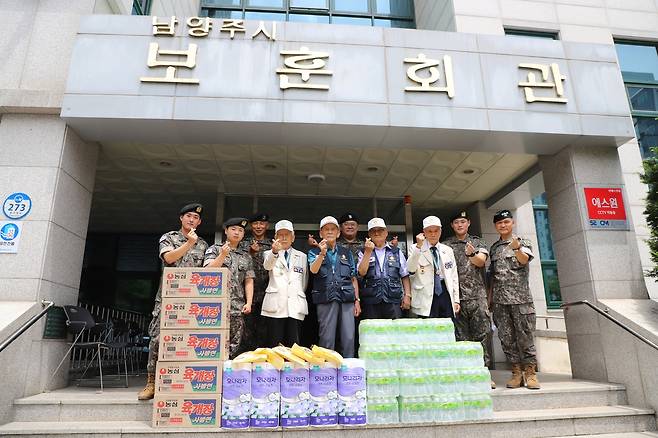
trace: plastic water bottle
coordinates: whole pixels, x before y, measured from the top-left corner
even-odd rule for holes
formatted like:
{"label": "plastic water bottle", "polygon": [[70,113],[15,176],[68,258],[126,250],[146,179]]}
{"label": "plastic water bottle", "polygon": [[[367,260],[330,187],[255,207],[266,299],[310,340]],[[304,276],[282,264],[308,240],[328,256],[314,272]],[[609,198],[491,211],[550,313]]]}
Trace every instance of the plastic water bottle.
{"label": "plastic water bottle", "polygon": [[435,421],[450,422],[460,421],[464,420],[463,402],[460,394],[456,393],[446,394],[435,396],[433,396],[433,404],[435,408]]}
{"label": "plastic water bottle", "polygon": [[446,394],[453,393],[459,391],[458,387],[459,373],[458,369],[450,368],[445,368],[447,369],[437,370],[437,380],[438,386],[435,392],[438,394]]}
{"label": "plastic water bottle", "polygon": [[401,396],[399,400],[400,412],[400,421],[403,423],[413,423],[432,422],[434,416],[432,398],[428,396],[405,397]]}
{"label": "plastic water bottle", "polygon": [[455,342],[455,331],[453,321],[449,318],[439,318],[438,330],[440,333],[441,342]]}
{"label": "plastic water bottle", "polygon": [[367,424],[390,424],[399,422],[399,409],[397,397],[372,397],[368,396],[367,401]]}
{"label": "plastic water bottle", "polygon": [[493,417],[493,404],[490,395],[486,393],[476,393],[472,394],[463,394],[464,418],[466,420],[471,420],[488,419]]}
{"label": "plastic water bottle", "polygon": [[373,343],[373,327],[372,320],[364,320],[359,323],[359,342],[360,346],[369,345]]}
{"label": "plastic water bottle", "polygon": [[394,397],[398,396],[400,391],[399,386],[399,379],[396,371],[392,370],[368,370],[366,382],[367,384],[367,391],[368,397]]}
{"label": "plastic water bottle", "polygon": [[467,366],[465,358],[465,349],[460,342],[454,342],[452,343],[448,343],[449,355],[451,364],[451,366],[459,368]]}
{"label": "plastic water bottle", "polygon": [[468,368],[460,368],[460,387],[462,393],[477,393],[482,391],[481,388],[480,381],[482,373],[480,368],[475,368],[472,367]]}
{"label": "plastic water bottle", "polygon": [[451,412],[448,408],[447,404],[450,400],[450,395],[444,394],[434,395],[432,398],[432,403],[434,415],[432,420],[439,422],[445,422],[452,421],[450,416]]}
{"label": "plastic water bottle", "polygon": [[479,367],[484,366],[483,355],[483,351],[482,347],[480,343],[472,342],[459,342],[462,353],[462,355],[464,362],[464,366],[471,367]]}
{"label": "plastic water bottle", "polygon": [[476,381],[477,392],[482,393],[489,393],[491,390],[491,378],[490,371],[485,367],[480,367],[477,374]]}

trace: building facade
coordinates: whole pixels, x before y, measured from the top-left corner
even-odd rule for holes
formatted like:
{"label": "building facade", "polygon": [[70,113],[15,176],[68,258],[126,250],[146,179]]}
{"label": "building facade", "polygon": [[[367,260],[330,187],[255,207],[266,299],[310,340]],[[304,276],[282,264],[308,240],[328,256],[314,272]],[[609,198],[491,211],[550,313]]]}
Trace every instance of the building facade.
{"label": "building facade", "polygon": [[[468,209],[475,230],[491,244],[497,238],[491,220],[494,210],[514,209],[518,234],[530,238],[538,256],[531,266],[531,283],[541,331],[540,364],[545,370],[570,368],[575,376],[607,381],[627,379],[616,365],[622,356],[646,360],[642,350],[619,352],[619,337],[587,310],[573,307],[564,320],[558,303],[584,299],[609,306],[633,302],[640,308],[658,293],[653,280],[644,278],[642,270],[650,266],[643,199],[647,189],[639,180],[642,158],[655,143],[656,103],[658,5],[654,0],[616,1],[447,0],[443,1],[326,0],[137,2],[118,0],[80,0],[67,3],[36,1],[0,1],[1,43],[8,60],[0,70],[0,196],[3,202],[18,193],[28,195],[30,207],[24,216],[3,218],[21,233],[17,248],[0,254],[0,333],[4,338],[34,313],[44,299],[62,305],[84,300],[148,313],[158,276],[154,238],[177,226],[177,210],[184,202],[201,201],[207,207],[201,234],[219,242],[224,218],[266,210],[275,219],[290,218],[301,235],[314,232],[322,215],[355,211],[365,223],[371,216],[383,216],[404,247],[411,244],[426,213],[446,218],[460,209]],[[3,402],[66,384],[66,373],[50,376],[67,347],[63,340],[44,339],[42,320],[0,356],[0,368],[16,375],[2,396]],[[598,220],[589,209],[603,189],[615,195],[614,221]],[[642,392],[636,404],[658,406],[654,395]],[[0,406],[0,419],[9,416],[10,402]]]}

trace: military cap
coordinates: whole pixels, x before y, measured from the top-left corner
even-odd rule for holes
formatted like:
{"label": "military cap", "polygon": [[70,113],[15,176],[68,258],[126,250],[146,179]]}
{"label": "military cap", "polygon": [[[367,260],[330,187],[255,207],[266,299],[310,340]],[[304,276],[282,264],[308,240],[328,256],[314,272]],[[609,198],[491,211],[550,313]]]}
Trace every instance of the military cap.
{"label": "military cap", "polygon": [[252,216],[249,221],[250,222],[262,221],[267,222],[269,221],[269,217],[267,214],[259,212]]}
{"label": "military cap", "polygon": [[356,215],[352,213],[344,213],[339,219],[338,221],[340,225],[341,224],[348,221],[354,221],[358,223],[358,219]]}
{"label": "military cap", "polygon": [[512,213],[508,210],[504,209],[506,210],[501,210],[495,213],[494,218],[493,216],[493,221],[494,225],[497,222],[507,218],[512,219],[513,217]]}
{"label": "military cap", "polygon": [[450,222],[452,222],[457,219],[465,219],[470,220],[470,219],[466,211],[460,211],[451,218]]}
{"label": "military cap", "polygon": [[202,204],[198,203],[193,203],[183,206],[180,211],[180,215],[183,215],[189,212],[197,213],[200,217],[201,216],[203,211],[203,207]]}
{"label": "military cap", "polygon": [[244,228],[246,227],[249,221],[245,218],[239,217],[234,217],[236,218],[231,218],[224,222],[223,227],[225,229],[232,226],[236,226],[236,225],[241,227]]}

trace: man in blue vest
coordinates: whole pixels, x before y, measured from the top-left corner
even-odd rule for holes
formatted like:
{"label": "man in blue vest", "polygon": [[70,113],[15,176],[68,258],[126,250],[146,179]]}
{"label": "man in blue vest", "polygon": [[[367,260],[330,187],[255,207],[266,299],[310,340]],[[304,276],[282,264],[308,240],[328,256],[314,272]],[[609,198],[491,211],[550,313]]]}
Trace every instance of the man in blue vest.
{"label": "man in blue vest", "polygon": [[341,348],[340,352],[344,358],[354,358],[355,317],[361,313],[356,275],[356,269],[354,259],[350,250],[337,244],[337,240],[340,234],[338,222],[334,217],[328,216],[321,219],[319,235],[322,239],[317,247],[311,248],[308,254],[308,260],[313,277],[312,296],[312,302],[316,304],[319,327],[319,346],[335,350],[337,333],[340,332]]}
{"label": "man in blue vest", "polygon": [[358,272],[362,279],[360,289],[362,319],[396,319],[402,317],[402,309],[408,309],[410,305],[410,283],[406,260],[403,253],[399,249],[386,242],[388,235],[385,222],[382,218],[373,218],[368,223],[368,237],[358,257]]}

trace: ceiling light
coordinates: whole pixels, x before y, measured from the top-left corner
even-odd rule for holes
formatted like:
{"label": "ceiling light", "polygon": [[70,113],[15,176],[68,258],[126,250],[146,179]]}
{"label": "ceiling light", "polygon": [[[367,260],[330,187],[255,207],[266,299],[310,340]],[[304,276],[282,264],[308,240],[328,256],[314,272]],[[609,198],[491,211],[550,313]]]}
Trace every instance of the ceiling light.
{"label": "ceiling light", "polygon": [[158,164],[162,167],[172,167],[173,165],[174,164],[168,161],[162,161]]}
{"label": "ceiling light", "polygon": [[277,169],[277,165],[276,164],[268,163],[266,164],[264,164],[263,167],[264,170],[273,170]]}
{"label": "ceiling light", "polygon": [[375,166],[370,166],[366,168],[366,171],[371,173],[378,172],[379,170],[379,168]]}
{"label": "ceiling light", "polygon": [[321,174],[311,174],[307,176],[307,178],[308,182],[312,183],[319,184],[325,181],[326,179],[325,175]]}
{"label": "ceiling light", "polygon": [[469,175],[475,173],[475,170],[471,169],[465,169],[461,172],[464,174]]}

